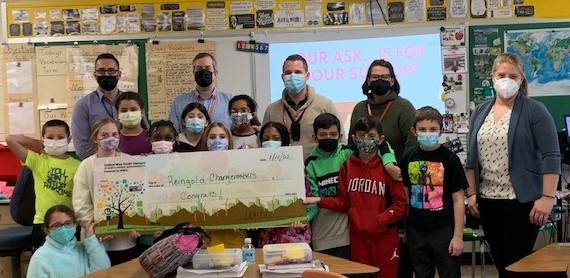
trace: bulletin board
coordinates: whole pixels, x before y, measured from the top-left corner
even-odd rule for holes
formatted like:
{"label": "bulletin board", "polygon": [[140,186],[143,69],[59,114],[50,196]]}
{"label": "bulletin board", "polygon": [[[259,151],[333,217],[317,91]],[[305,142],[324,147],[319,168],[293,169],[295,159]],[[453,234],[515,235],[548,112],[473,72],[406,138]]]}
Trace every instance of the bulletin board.
{"label": "bulletin board", "polygon": [[0,102],[0,118],[3,128],[0,128],[0,140],[3,141],[8,134],[22,134],[31,136],[35,136],[39,133],[39,129],[28,119],[38,119],[38,114],[35,108],[37,105],[37,89],[35,79],[35,58],[33,45],[23,44],[5,45],[0,46],[0,76],[2,76],[0,84],[1,93]]}
{"label": "bulletin board", "polygon": [[[561,130],[565,125],[563,121],[563,116],[569,114],[570,92],[567,86],[557,86],[553,85],[562,82],[570,83],[570,79],[566,76],[570,69],[570,55],[568,51],[570,44],[570,23],[566,22],[546,23],[474,26],[469,29],[469,51],[470,57],[469,66],[470,100],[477,104],[494,96],[492,87],[491,72],[493,61],[500,54],[506,50],[517,54],[525,64],[525,70],[529,84],[529,96],[545,104],[554,119],[557,130]],[[546,71],[553,73],[560,72],[559,76],[545,75]]]}
{"label": "bulletin board", "polygon": [[121,65],[122,77],[119,86],[122,90],[128,90],[139,92],[144,102],[148,104],[145,75],[146,71],[144,53],[146,40],[137,40],[133,41],[106,41],[96,44],[92,42],[74,42],[43,44],[17,44],[3,45],[0,54],[2,83],[0,87],[2,94],[0,109],[0,141],[4,141],[7,134],[23,134],[38,138],[40,134],[41,126],[47,121],[53,119],[60,119],[69,123],[73,108],[77,100],[96,89],[97,85],[92,75],[95,60],[98,54],[106,52],[113,53],[118,59]]}
{"label": "bulletin board", "polygon": [[193,41],[163,42],[143,40],[116,41],[82,42],[73,42],[42,44],[15,44],[2,46],[0,71],[3,81],[0,85],[2,96],[0,100],[0,141],[4,141],[7,134],[25,134],[37,138],[43,124],[52,119],[60,119],[69,123],[75,103],[82,97],[96,90],[97,84],[93,76],[95,59],[100,53],[111,53],[118,59],[122,73],[118,86],[121,91],[133,91],[139,93],[142,99],[150,120],[166,119],[173,99],[183,93],[189,91],[195,87],[192,71],[192,61],[195,55],[201,52],[206,52],[216,55],[216,43],[212,41],[199,42]]}
{"label": "bulletin board", "polygon": [[170,34],[188,32],[198,33],[205,31],[211,32],[249,30],[277,30],[282,29],[362,26],[446,21],[483,20],[490,18],[501,19],[520,17],[533,17],[537,14],[549,17],[565,17],[559,14],[550,12],[552,4],[545,4],[536,0],[492,0],[383,0],[373,1],[363,0],[329,1],[273,0],[250,0],[202,1],[183,0],[166,2],[157,0],[139,1],[117,0],[104,4],[94,0],[78,0],[59,3],[39,0],[32,3],[22,2],[8,2],[5,34],[10,38],[51,37],[84,35],[91,36],[101,36],[139,34]]}

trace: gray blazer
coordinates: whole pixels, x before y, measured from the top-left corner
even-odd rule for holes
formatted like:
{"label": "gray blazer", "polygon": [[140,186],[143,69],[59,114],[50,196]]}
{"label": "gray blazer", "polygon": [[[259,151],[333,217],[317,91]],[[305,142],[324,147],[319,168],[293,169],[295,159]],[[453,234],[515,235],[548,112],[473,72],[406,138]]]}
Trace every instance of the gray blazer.
{"label": "gray blazer", "polygon": [[[508,169],[513,187],[518,200],[523,203],[534,201],[542,196],[543,184],[542,176],[549,173],[556,174],[561,174],[561,155],[555,126],[551,115],[542,103],[524,96],[518,95],[513,106],[508,131],[508,154],[509,158]],[[468,150],[465,168],[474,169],[477,193],[479,192],[480,176],[480,169],[477,140],[477,133],[494,104],[495,98],[477,106],[471,115]]]}

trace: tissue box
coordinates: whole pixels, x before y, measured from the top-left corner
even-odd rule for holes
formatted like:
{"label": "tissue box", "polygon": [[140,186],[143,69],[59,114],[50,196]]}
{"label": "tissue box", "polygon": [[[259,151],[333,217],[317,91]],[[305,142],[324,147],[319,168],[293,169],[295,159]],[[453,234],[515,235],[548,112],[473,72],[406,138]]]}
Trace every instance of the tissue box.
{"label": "tissue box", "polygon": [[234,266],[238,265],[242,263],[242,253],[241,249],[233,248],[229,248],[222,251],[210,252],[206,250],[202,249],[197,252],[194,256],[192,260],[192,265],[194,269],[217,269],[230,268]]}
{"label": "tissue box", "polygon": [[263,250],[264,263],[268,266],[280,265],[295,264],[312,263],[312,251],[310,247],[307,243],[286,243],[284,244],[268,244],[263,247],[262,252]]}

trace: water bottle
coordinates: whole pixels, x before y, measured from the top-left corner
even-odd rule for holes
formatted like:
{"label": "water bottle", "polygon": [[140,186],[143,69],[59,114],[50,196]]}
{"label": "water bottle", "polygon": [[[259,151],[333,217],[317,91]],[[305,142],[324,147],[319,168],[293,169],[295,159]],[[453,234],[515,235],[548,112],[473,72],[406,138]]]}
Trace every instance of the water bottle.
{"label": "water bottle", "polygon": [[252,244],[251,242],[252,242],[251,238],[245,238],[243,247],[242,248],[242,258],[244,262],[253,263],[255,263],[256,259],[256,252],[255,248]]}

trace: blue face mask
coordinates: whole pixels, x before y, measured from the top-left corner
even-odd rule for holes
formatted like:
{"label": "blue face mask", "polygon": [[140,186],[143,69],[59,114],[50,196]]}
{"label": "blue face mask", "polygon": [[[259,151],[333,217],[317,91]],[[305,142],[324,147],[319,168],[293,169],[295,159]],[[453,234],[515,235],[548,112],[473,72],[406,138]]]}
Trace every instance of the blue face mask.
{"label": "blue face mask", "polygon": [[438,144],[439,134],[438,132],[418,132],[417,135],[417,139],[420,145],[425,148],[427,149],[431,149]]}
{"label": "blue face mask", "polygon": [[262,148],[272,148],[281,147],[282,143],[281,141],[269,140],[267,141],[262,142]]}
{"label": "blue face mask", "polygon": [[193,134],[197,134],[202,133],[205,127],[205,123],[204,120],[197,118],[190,118],[186,120],[186,129],[189,133]]}
{"label": "blue face mask", "polygon": [[227,138],[223,138],[215,137],[217,138],[207,140],[207,146],[209,151],[216,151],[223,150],[227,150],[229,145],[229,142]]}
{"label": "blue face mask", "polygon": [[292,73],[293,74],[284,75],[283,78],[284,85],[287,90],[295,94],[299,94],[303,89],[306,85],[305,75]]}
{"label": "blue face mask", "polygon": [[76,231],[76,227],[75,226],[71,227],[63,226],[60,229],[56,230],[51,230],[50,234],[49,235],[52,239],[61,244],[66,244],[72,240],[72,239],[75,235]]}

